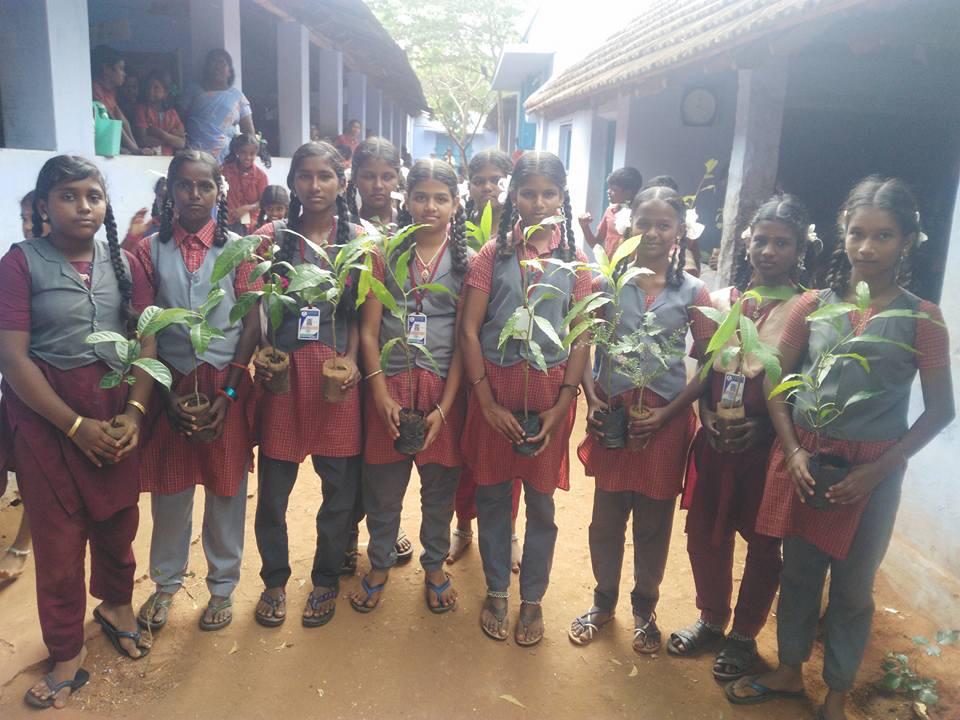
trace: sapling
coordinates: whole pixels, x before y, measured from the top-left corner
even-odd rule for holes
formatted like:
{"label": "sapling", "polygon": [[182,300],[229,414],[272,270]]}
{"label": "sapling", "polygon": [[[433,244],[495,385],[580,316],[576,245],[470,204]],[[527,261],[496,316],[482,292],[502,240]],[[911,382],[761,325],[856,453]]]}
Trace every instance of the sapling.
{"label": "sapling", "polygon": [[477,252],[490,240],[492,229],[492,202],[487,202],[483,210],[479,219],[479,223],[475,223],[469,220],[465,220],[466,235],[467,241],[470,248]]}

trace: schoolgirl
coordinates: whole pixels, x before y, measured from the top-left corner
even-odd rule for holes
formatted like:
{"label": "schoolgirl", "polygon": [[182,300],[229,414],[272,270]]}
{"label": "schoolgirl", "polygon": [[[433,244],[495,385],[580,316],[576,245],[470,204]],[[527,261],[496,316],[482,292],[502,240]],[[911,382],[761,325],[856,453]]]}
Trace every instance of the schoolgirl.
{"label": "schoolgirl", "polygon": [[228,154],[222,165],[222,174],[228,185],[227,202],[227,220],[231,230],[238,233],[245,233],[255,229],[261,195],[269,183],[266,173],[255,164],[260,148],[260,144],[256,136],[244,133],[240,133],[231,139]]}
{"label": "schoolgirl", "polygon": [[[205,354],[196,357],[187,327],[173,325],[158,336],[158,356],[174,373],[173,387],[154,403],[151,434],[143,450],[140,471],[141,492],[150,492],[153,523],[149,571],[156,588],[139,610],[138,621],[142,627],[157,630],[165,626],[173,599],[182,586],[189,559],[195,487],[205,486],[202,543],[208,566],[206,582],[211,597],[198,623],[201,630],[219,630],[232,622],[232,594],[239,580],[245,523],[247,474],[252,458],[252,382],[247,368],[259,339],[259,314],[254,308],[241,323],[230,323],[229,314],[238,297],[249,289],[247,280],[253,267],[250,263],[240,266],[216,284],[226,293],[220,303],[207,315],[207,323],[223,332],[223,337],[213,337]],[[215,262],[237,237],[226,229],[226,208],[219,165],[207,152],[189,150],[176,154],[168,169],[168,192],[163,207],[160,232],[139,244],[136,254],[154,290],[157,306],[198,310],[214,286],[210,281]],[[198,417],[188,413],[181,405],[182,399],[198,393],[204,394],[211,404],[207,413]],[[215,439],[196,439],[201,433]],[[210,219],[215,206],[218,220]]]}
{"label": "schoolgirl", "polygon": [[[831,576],[827,611],[823,621],[824,651],[823,676],[829,690],[819,715],[826,720],[845,719],[844,706],[867,644],[874,607],[872,596],[874,580],[891,538],[907,461],[943,429],[954,417],[948,338],[939,308],[906,290],[911,251],[921,238],[920,216],[912,193],[902,180],[870,176],[855,185],[845,202],[838,220],[843,238],[832,257],[827,289],[807,293],[794,305],[779,346],[784,372],[810,372],[819,356],[847,333],[881,337],[894,343],[861,342],[858,348],[869,360],[869,373],[853,358],[838,357],[822,382],[823,389],[842,408],[851,397],[861,396],[819,434],[819,452],[844,459],[853,466],[845,478],[824,492],[830,511],[814,508],[807,502],[815,492],[810,451],[818,444],[801,411],[791,412],[780,394],[767,402],[777,437],[772,450],[757,531],[783,539],[783,565],[777,617],[779,667],[771,673],[745,677],[725,687],[728,699],[735,704],[752,704],[778,697],[803,697],[802,665],[808,660],[817,632],[823,585],[828,568]],[[808,315],[823,303],[856,302],[857,285],[864,281],[870,289],[870,306],[862,316],[857,309],[839,317],[839,327],[825,322],[808,323]],[[909,388],[919,371],[925,409],[912,425],[908,423]],[[796,401],[801,407],[812,400],[802,393]]]}
{"label": "schoolgirl", "polygon": [[[652,654],[662,647],[655,612],[668,551],[676,498],[682,489],[686,453],[696,424],[691,404],[700,394],[704,383],[697,378],[687,381],[683,350],[688,327],[699,356],[711,334],[713,324],[691,306],[711,304],[706,285],[683,271],[686,242],[683,199],[670,188],[656,187],[638,193],[631,207],[631,235],[642,235],[633,263],[652,272],[636,276],[621,292],[618,309],[608,303],[602,311],[609,322],[617,309],[622,314],[616,325],[615,340],[629,336],[646,325],[651,314],[660,331],[649,339],[659,345],[669,370],[650,381],[639,398],[640,391],[603,348],[597,347],[598,377],[610,377],[610,396],[595,386],[591,372],[584,375],[591,431],[577,450],[587,475],[596,479],[592,519],[589,530],[591,561],[596,582],[593,607],[573,620],[568,635],[576,645],[591,643],[600,628],[613,619],[617,603],[628,517],[633,513],[634,587],[631,598],[635,626],[633,648],[637,653]],[[648,414],[630,421],[630,435],[645,445],[640,449],[607,449],[600,445],[595,412],[618,406],[633,408],[640,399]],[[661,363],[655,356],[638,356],[641,366],[650,369]],[[597,288],[610,291],[601,280]]]}
{"label": "schoolgirl", "polygon": [[186,146],[185,130],[177,111],[169,105],[168,93],[169,89],[164,77],[164,71],[155,70],[149,73],[141,89],[141,100],[137,103],[133,120],[133,127],[136,139],[141,148],[154,148],[158,154],[172,155]]}
{"label": "schoolgirl", "polygon": [[[590,273],[584,269],[574,272],[553,263],[544,263],[541,271],[521,264],[524,259],[584,260],[582,254],[575,252],[565,168],[559,158],[548,152],[524,153],[515,166],[495,243],[488,243],[475,258],[468,273],[460,335],[466,376],[472,388],[461,446],[466,464],[471,467],[477,484],[479,543],[488,591],[481,615],[481,628],[491,638],[505,641],[508,631],[508,591],[511,574],[511,501],[513,478],[522,477],[526,502],[526,529],[520,577],[521,606],[514,636],[518,645],[529,646],[542,640],[544,628],[540,603],[547,588],[557,533],[554,517],[554,490],[569,488],[568,444],[575,413],[575,399],[590,347],[579,342],[568,352],[555,344],[536,326],[532,337],[541,345],[548,372],[529,369],[528,409],[540,413],[541,430],[529,438],[511,411],[524,410],[524,364],[531,361],[524,346],[512,339],[502,351],[497,345],[501,332],[518,307],[522,307],[524,288],[537,283],[548,283],[558,288],[548,293],[544,285],[528,290],[530,297],[541,298],[536,313],[558,328],[570,305],[590,293]],[[545,225],[526,239],[524,230],[562,213],[565,219],[559,225]],[[542,443],[534,458],[514,452],[513,445]]]}
{"label": "schoolgirl", "polygon": [[[465,239],[464,213],[458,202],[456,171],[445,162],[425,159],[415,164],[408,176],[407,204],[409,216],[401,216],[401,222],[423,225],[388,256],[374,256],[374,277],[385,286],[398,304],[405,303],[408,317],[421,316],[426,324],[422,340],[437,367],[418,351],[411,360],[415,367],[410,373],[401,348],[396,346],[385,367],[381,365],[381,348],[408,330],[372,293],[361,309],[361,352],[366,376],[365,415],[367,419],[362,480],[362,492],[370,537],[368,551],[372,570],[361,580],[361,589],[351,594],[351,605],[360,612],[369,612],[378,606],[397,553],[395,547],[403,499],[415,461],[421,481],[421,564],[424,569],[427,607],[436,614],[453,609],[457,595],[442,568],[451,543],[449,530],[461,464],[459,443],[465,405],[459,391],[463,365],[456,347],[457,300],[468,266],[468,250]],[[427,431],[422,449],[413,456],[399,454],[393,445],[399,434],[401,408],[424,410]],[[410,249],[412,257],[402,291],[390,267]],[[425,288],[440,284],[450,292]]]}
{"label": "schoolgirl", "polygon": [[256,227],[260,227],[266,223],[286,220],[289,211],[290,197],[287,189],[279,185],[268,185],[261,194],[259,205],[260,211],[256,223]]}
{"label": "schoolgirl", "polygon": [[591,248],[600,243],[609,258],[623,240],[617,229],[616,213],[622,209],[630,206],[635,196],[644,184],[641,173],[635,168],[627,166],[613,171],[607,178],[607,192],[608,204],[595,234],[590,229],[594,218],[588,211],[579,217],[580,226],[586,243]]}
{"label": "schoolgirl", "polygon": [[[699,405],[700,427],[694,439],[688,461],[685,494],[682,506],[689,510],[686,521],[687,547],[697,591],[697,605],[701,615],[692,625],[671,634],[667,651],[678,656],[692,656],[723,643],[712,670],[718,680],[733,680],[750,671],[757,658],[756,636],[764,626],[778,586],[781,563],[779,539],[756,533],[755,525],[766,476],[766,467],[774,435],[766,408],[763,365],[755,355],[747,355],[738,363],[723,364],[719,357],[715,360]],[[755,213],[743,233],[744,243],[735,260],[734,285],[711,294],[712,304],[718,310],[727,313],[747,289],[763,287],[783,291],[791,299],[744,300],[743,313],[754,321],[761,342],[775,348],[797,297],[807,257],[815,256],[819,242],[813,234],[805,206],[792,194],[771,197]],[[743,375],[742,402],[745,418],[725,420],[722,436],[717,414],[728,375],[735,383]],[[747,556],[731,631],[724,640],[724,633],[731,616],[734,544],[737,532],[747,543]]]}
{"label": "schoolgirl", "polygon": [[[142,416],[146,409],[153,380],[137,368],[133,386],[123,382],[108,390],[99,388],[102,377],[121,367],[112,343],[88,344],[84,339],[95,330],[126,334],[135,315],[153,301],[150,287],[138,265],[120,249],[115,221],[100,170],[84,158],[62,155],[47,160],[38,175],[32,209],[33,238],[16,244],[0,259],[0,367],[3,401],[0,417],[0,455],[12,460],[33,532],[39,616],[43,635],[52,663],[51,671],[25,694],[26,703],[36,707],[64,707],[70,694],[84,685],[90,676],[81,666],[86,655],[83,627],[87,590],[83,575],[87,541],[91,546],[91,594],[102,600],[93,615],[118,652],[136,660],[150,650],[139,632],[131,605],[135,567],[132,545],[138,523],[137,447]],[[128,427],[119,439],[109,435],[111,417],[123,415]],[[145,338],[140,355],[152,358],[155,343]],[[106,228],[107,241],[94,238],[101,226]]]}
{"label": "schoolgirl", "polygon": [[[289,495],[296,480],[300,463],[309,455],[321,480],[323,499],[317,517],[317,542],[311,576],[313,585],[301,618],[305,627],[326,625],[335,613],[340,574],[351,528],[355,525],[354,512],[359,483],[361,436],[360,374],[356,367],[359,339],[358,323],[351,311],[355,304],[357,283],[351,277],[350,290],[341,299],[337,311],[335,347],[332,330],[332,312],[329,302],[319,306],[318,331],[301,338],[298,314],[287,313],[276,331],[277,347],[290,355],[289,390],[286,394],[263,393],[259,403],[259,482],[255,529],[262,562],[261,577],[266,587],[255,610],[255,619],[264,626],[278,626],[286,620],[285,586],[290,576],[286,513]],[[290,221],[269,223],[256,232],[280,246],[279,259],[296,265],[308,262],[327,269],[340,248],[356,236],[358,228],[348,222],[349,212],[342,193],[346,183],[342,158],[330,144],[309,142],[298,149],[292,159],[287,181],[291,194]],[[322,364],[337,355],[351,370],[341,389],[348,393],[341,403],[329,403],[323,397]],[[259,377],[269,379],[269,370],[255,360]],[[288,227],[298,234],[282,232]]]}

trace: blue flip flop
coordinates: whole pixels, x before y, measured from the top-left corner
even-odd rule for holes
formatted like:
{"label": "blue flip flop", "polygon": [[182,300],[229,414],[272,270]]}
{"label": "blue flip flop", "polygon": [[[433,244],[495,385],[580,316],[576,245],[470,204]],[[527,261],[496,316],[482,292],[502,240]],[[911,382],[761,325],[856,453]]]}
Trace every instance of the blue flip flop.
{"label": "blue flip flop", "polygon": [[68,680],[58,683],[53,682],[52,674],[48,674],[43,677],[43,680],[50,692],[49,696],[45,698],[39,698],[29,690],[25,693],[24,697],[25,703],[31,707],[39,709],[46,709],[54,706],[55,701],[55,697],[62,689],[70,687],[71,692],[71,696],[75,693],[89,681],[89,672],[80,667],[72,680]]}
{"label": "blue flip flop", "polygon": [[724,692],[729,702],[738,705],[750,705],[763,703],[775,699],[802,699],[806,697],[805,690],[795,691],[775,690],[761,684],[756,681],[760,675],[756,675],[746,678],[746,684],[759,694],[750,696],[739,696],[735,694],[734,687],[738,681],[729,682],[724,688]]}
{"label": "blue flip flop", "polygon": [[[99,608],[93,609],[93,617],[101,627],[102,632],[109,638],[117,652],[135,661],[145,658],[151,649],[149,645],[141,645],[142,633],[138,631],[134,632],[122,631],[116,627],[99,612]],[[140,653],[140,657],[133,657],[120,643],[121,639],[132,639]]]}
{"label": "blue flip flop", "polygon": [[380,601],[379,596],[374,606],[365,605],[371,597],[382,592],[386,584],[386,581],[378,585],[372,586],[368,583],[366,575],[361,580],[361,587],[366,596],[361,603],[350,597],[350,604],[355,611],[365,614],[369,613],[378,608]]}
{"label": "blue flip flop", "polygon": [[[327,612],[320,615],[302,616],[302,625],[308,628],[312,628],[324,626],[332,620],[336,610],[335,604]],[[318,595],[312,590],[307,599],[307,605],[315,614],[318,610],[320,605],[338,597],[338,590],[334,589]]]}
{"label": "blue flip flop", "polygon": [[[456,600],[449,605],[443,605],[441,597],[443,593],[447,591],[452,586],[449,577],[440,585],[436,585],[428,581],[425,582],[426,592],[427,590],[426,602],[428,609],[435,614],[441,614],[451,611],[456,605]],[[429,593],[433,592],[439,605],[435,606],[430,605],[429,600]]]}

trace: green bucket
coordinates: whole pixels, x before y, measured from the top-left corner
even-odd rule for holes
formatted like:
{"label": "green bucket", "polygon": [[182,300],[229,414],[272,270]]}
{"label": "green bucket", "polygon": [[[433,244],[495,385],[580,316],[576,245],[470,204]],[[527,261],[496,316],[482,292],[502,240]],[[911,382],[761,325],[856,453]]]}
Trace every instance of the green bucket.
{"label": "green bucket", "polygon": [[93,101],[93,107],[95,138],[95,154],[101,156],[115,156],[119,154],[122,134],[122,121],[111,119],[106,108],[101,102]]}

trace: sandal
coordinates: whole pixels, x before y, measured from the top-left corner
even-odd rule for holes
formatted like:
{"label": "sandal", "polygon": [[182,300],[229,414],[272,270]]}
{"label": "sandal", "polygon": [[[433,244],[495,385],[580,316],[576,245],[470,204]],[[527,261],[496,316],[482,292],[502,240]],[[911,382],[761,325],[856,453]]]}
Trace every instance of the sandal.
{"label": "sandal", "polygon": [[397,556],[397,564],[404,564],[408,562],[412,559],[414,552],[413,545],[402,528],[400,528],[395,545],[395,549]]}
{"label": "sandal", "polygon": [[[330,622],[334,616],[337,604],[333,604],[329,610],[321,615],[302,616],[302,626],[309,628],[321,627]],[[338,597],[338,590],[334,589],[318,595],[312,590],[308,596],[306,606],[315,613],[318,612],[320,605]]]}
{"label": "sandal", "polygon": [[452,537],[448,554],[446,560],[447,564],[453,564],[461,557],[472,543],[473,537],[473,532],[468,530],[462,530],[458,528],[454,528],[452,532]]}
{"label": "sandal", "polygon": [[[382,592],[386,584],[386,581],[372,587],[368,582],[366,575],[361,580],[361,588],[366,596],[361,603],[350,597],[350,603],[354,610],[361,613],[366,614],[371,612],[379,607]],[[366,605],[374,595],[378,595],[376,603],[372,606]]]}
{"label": "sandal", "polygon": [[[436,585],[428,581],[425,582],[426,592],[426,603],[429,610],[435,614],[441,614],[451,611],[456,605],[456,599],[448,605],[443,605],[441,595],[451,587],[451,581],[448,576],[444,583],[440,585]],[[434,606],[429,603],[429,595],[431,592],[435,595],[438,605]]]}
{"label": "sandal", "polygon": [[[205,622],[206,610],[201,616],[199,620],[199,628],[203,631],[216,631],[226,627],[232,622],[233,617],[232,610],[225,620],[218,622]],[[211,616],[216,616],[216,614],[226,609],[231,608],[233,604],[232,597],[227,598],[215,604],[211,597],[206,609],[210,612]]]}
{"label": "sandal", "polygon": [[698,618],[691,626],[671,633],[667,647],[669,653],[676,656],[691,657],[710,647],[717,645],[722,641],[724,636],[722,631],[708,625],[702,618]]}
{"label": "sandal", "polygon": [[255,619],[261,626],[268,627],[277,627],[283,624],[286,619],[286,613],[280,616],[276,616],[276,611],[281,605],[285,606],[286,597],[283,591],[275,598],[265,591],[261,593],[260,600],[270,607],[271,615],[265,615],[255,610]]}
{"label": "sandal", "polygon": [[640,654],[654,654],[660,651],[662,644],[662,635],[660,630],[656,624],[656,613],[651,613],[649,618],[641,624],[636,625],[634,631],[633,647],[634,651]]}
{"label": "sandal", "polygon": [[[520,634],[522,628],[525,632],[533,623],[537,619],[543,620],[542,609],[539,603],[529,603],[522,601],[517,623],[515,628],[514,639],[517,645],[523,647],[529,647],[537,644],[544,638],[544,630],[542,629],[539,635],[532,639],[521,639]],[[534,607],[533,616],[524,621],[523,612],[524,606],[530,607]]]}
{"label": "sandal", "polygon": [[338,573],[341,576],[351,576],[355,574],[357,569],[359,557],[358,536],[358,532],[351,532],[344,558],[343,563]]}
{"label": "sandal", "polygon": [[751,670],[758,657],[758,653],[756,641],[752,639],[748,640],[728,636],[720,652],[716,657],[713,667],[713,674],[716,679],[722,681],[732,681],[744,676]]}
{"label": "sandal", "polygon": [[[588,644],[593,640],[600,629],[613,620],[614,613],[593,608],[572,621],[568,634],[569,639],[575,644],[579,646],[584,646]],[[599,623],[593,622],[592,618],[599,615],[608,615],[607,619]]]}
{"label": "sandal", "polygon": [[[156,591],[150,595],[147,599],[141,606],[138,612],[137,621],[139,626],[152,632],[158,631],[166,625],[169,613],[173,600],[173,595],[164,599],[158,599],[160,592]],[[162,620],[158,621],[154,619],[157,608],[164,610]]]}
{"label": "sandal", "polygon": [[32,688],[27,691],[24,696],[24,700],[28,706],[40,709],[46,709],[54,706],[56,695],[63,689],[69,687],[71,691],[71,696],[75,693],[89,681],[89,672],[80,667],[72,680],[66,680],[59,683],[53,682],[52,674],[47,674],[43,677],[43,681],[51,693],[43,699],[32,692]]}
{"label": "sandal", "polygon": [[[132,632],[120,630],[109,621],[100,613],[99,608],[93,610],[93,617],[100,626],[102,631],[110,640],[117,652],[127,657],[132,660],[140,660],[147,656],[151,648],[150,644],[141,644],[143,637],[140,631]],[[136,647],[140,652],[140,656],[136,657],[132,656],[120,643],[120,639],[129,639],[133,640]]]}
{"label": "sandal", "polygon": [[522,549],[517,535],[513,534],[511,538],[511,562],[512,566],[511,568],[513,573],[518,574],[520,570],[522,558]]}
{"label": "sandal", "polygon": [[738,681],[729,682],[724,688],[724,692],[729,702],[738,705],[750,705],[763,703],[777,698],[790,699],[803,699],[806,695],[805,690],[795,691],[777,690],[769,688],[757,682],[758,675],[747,678],[746,686],[756,691],[758,695],[742,696],[735,694],[735,687]]}
{"label": "sandal", "polygon": [[490,631],[482,622],[482,612],[481,615],[481,629],[487,636],[497,641],[503,642],[507,639],[509,626],[506,618],[508,609],[506,603],[502,608],[498,608],[492,604],[493,597],[488,594],[481,609],[490,613],[497,622],[503,634],[502,635]]}

